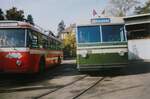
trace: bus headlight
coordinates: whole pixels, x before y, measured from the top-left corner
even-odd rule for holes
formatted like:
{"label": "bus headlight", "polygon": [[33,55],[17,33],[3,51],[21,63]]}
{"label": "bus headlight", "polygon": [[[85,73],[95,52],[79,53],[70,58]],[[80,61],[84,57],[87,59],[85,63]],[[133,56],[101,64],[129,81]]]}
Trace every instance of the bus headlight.
{"label": "bus headlight", "polygon": [[124,56],[125,54],[125,52],[124,51],[120,51],[119,54],[120,56]]}
{"label": "bus headlight", "polygon": [[87,56],[87,51],[81,53],[81,57],[86,58]]}
{"label": "bus headlight", "polygon": [[84,58],[88,57],[87,56],[87,54],[86,55],[85,53],[80,55]]}
{"label": "bus headlight", "polygon": [[22,63],[20,60],[17,60],[16,63],[19,67]]}

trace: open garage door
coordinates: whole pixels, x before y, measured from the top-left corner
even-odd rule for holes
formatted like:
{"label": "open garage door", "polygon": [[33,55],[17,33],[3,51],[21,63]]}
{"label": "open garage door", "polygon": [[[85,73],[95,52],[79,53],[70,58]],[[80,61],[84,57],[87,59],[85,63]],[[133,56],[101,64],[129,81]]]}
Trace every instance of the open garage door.
{"label": "open garage door", "polygon": [[142,15],[129,17],[127,17],[123,20],[125,20],[126,27],[128,40],[128,56],[129,60],[141,60],[145,61],[150,60],[150,14],[146,14]]}

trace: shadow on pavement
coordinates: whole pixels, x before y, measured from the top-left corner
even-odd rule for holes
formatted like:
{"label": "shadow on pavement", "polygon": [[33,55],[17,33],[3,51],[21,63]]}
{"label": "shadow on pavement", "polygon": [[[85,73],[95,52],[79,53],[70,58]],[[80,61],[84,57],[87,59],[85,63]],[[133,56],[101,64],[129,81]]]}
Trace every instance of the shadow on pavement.
{"label": "shadow on pavement", "polygon": [[80,73],[76,70],[76,66],[75,64],[71,64],[67,63],[68,64],[62,64],[58,66],[56,66],[52,68],[50,68],[46,71],[44,72],[46,73],[38,74],[11,74],[1,73],[0,76],[0,88],[10,88],[23,86],[38,85],[38,84],[48,80],[50,80],[56,77],[58,78],[64,76],[70,76],[81,75],[81,73]]}
{"label": "shadow on pavement", "polygon": [[58,78],[64,76],[74,76],[87,74],[94,77],[96,76],[103,77],[110,77],[121,76],[134,75],[150,73],[150,65],[149,63],[139,64],[133,64],[123,68],[116,68],[106,69],[102,69],[98,71],[94,71],[81,73],[76,69],[76,64],[74,63],[69,64],[69,62],[65,64],[63,64],[54,68],[51,68],[44,73],[39,75],[40,74],[0,74],[0,88],[5,88],[25,86],[36,85],[45,81],[50,80],[56,77]]}
{"label": "shadow on pavement", "polygon": [[150,63],[137,63],[135,64],[129,64],[128,66],[122,67],[118,68],[120,67],[115,68],[103,69],[102,69],[98,71],[83,72],[83,73],[88,74],[91,76],[101,76],[105,77],[105,76],[109,77],[120,76],[135,75],[143,74],[150,73]]}

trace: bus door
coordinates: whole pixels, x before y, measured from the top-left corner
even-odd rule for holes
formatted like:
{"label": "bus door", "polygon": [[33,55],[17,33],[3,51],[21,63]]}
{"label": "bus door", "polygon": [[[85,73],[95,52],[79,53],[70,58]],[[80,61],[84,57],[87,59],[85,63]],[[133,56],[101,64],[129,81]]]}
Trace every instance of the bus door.
{"label": "bus door", "polygon": [[128,56],[129,60],[150,60],[150,51],[149,53],[150,47],[150,23],[141,23],[143,24],[138,24],[126,25],[126,27],[128,38]]}

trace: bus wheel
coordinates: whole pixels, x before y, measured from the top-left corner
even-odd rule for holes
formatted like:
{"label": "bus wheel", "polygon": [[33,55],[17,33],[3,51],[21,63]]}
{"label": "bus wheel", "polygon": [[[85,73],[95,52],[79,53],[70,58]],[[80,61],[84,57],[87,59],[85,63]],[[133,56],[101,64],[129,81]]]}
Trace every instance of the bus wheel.
{"label": "bus wheel", "polygon": [[45,58],[43,57],[41,57],[39,64],[39,73],[43,73],[45,70]]}

